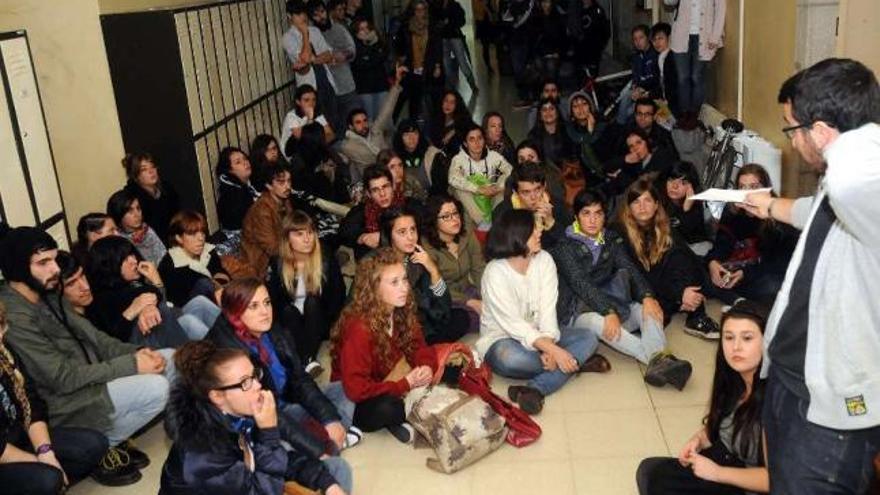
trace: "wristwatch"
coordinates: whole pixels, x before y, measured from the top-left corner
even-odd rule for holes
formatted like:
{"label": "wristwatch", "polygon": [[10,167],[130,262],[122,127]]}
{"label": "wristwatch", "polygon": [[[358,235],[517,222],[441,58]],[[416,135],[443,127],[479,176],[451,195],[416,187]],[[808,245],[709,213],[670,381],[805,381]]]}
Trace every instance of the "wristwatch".
{"label": "wristwatch", "polygon": [[37,456],[41,455],[46,454],[53,451],[53,447],[51,443],[44,443],[36,448],[36,454]]}

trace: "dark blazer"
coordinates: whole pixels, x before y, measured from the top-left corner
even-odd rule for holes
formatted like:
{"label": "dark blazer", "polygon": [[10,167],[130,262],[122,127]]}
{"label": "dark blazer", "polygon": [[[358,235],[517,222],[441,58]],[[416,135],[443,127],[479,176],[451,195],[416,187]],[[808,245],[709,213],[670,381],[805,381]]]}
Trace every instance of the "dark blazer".
{"label": "dark blazer", "polygon": [[[237,337],[233,327],[225,315],[221,314],[205,338],[214,342],[217,346],[225,348],[238,348],[247,352],[255,365],[262,365],[264,378],[260,381],[264,389],[272,391],[278,399],[290,404],[299,404],[316,420],[322,424],[341,421],[340,416],[334,405],[323,393],[312,378],[305,370],[298,356],[293,339],[282,329],[276,326],[269,330],[268,334],[278,357],[287,372],[287,380],[283,390],[279,390],[275,384],[268,366],[261,363],[259,355]],[[297,435],[289,440],[296,450],[318,458],[325,452],[323,446],[313,440],[300,429],[296,429]]]}
{"label": "dark blazer", "polygon": [[256,469],[252,472],[244,461],[244,453],[239,443],[239,433],[233,429],[230,417],[224,415],[206,400],[194,398],[185,385],[179,381],[172,387],[166,412],[166,430],[174,442],[163,467],[159,494],[164,495],[258,495],[283,493],[284,481],[291,480],[313,490],[324,490],[337,482],[321,461],[297,450],[286,452],[281,443],[278,428],[260,429],[254,425],[251,435],[251,448]]}
{"label": "dark blazer", "polygon": [[168,246],[168,230],[171,219],[180,209],[180,203],[179,196],[174,188],[167,181],[162,181],[160,185],[161,194],[159,198],[154,197],[130,179],[124,189],[129,192],[137,198],[141,207],[144,221],[155,231],[164,244]]}
{"label": "dark blazer", "polygon": [[[663,70],[661,79],[660,96],[667,101],[671,111],[676,116],[680,114],[678,91],[678,79],[676,62],[671,49],[664,61]],[[658,61],[658,71],[659,69],[659,59]]]}
{"label": "dark blazer", "polygon": [[631,300],[637,302],[653,294],[651,288],[639,269],[627,254],[624,241],[617,232],[607,229],[604,234],[605,244],[600,252],[598,261],[594,264],[592,253],[584,243],[568,233],[549,251],[556,263],[559,276],[559,297],[557,303],[557,316],[561,325],[568,325],[572,318],[586,312],[595,312],[604,315],[614,312],[622,316],[629,312],[628,301],[617,301],[598,288],[609,281],[621,270],[627,271],[631,284]]}

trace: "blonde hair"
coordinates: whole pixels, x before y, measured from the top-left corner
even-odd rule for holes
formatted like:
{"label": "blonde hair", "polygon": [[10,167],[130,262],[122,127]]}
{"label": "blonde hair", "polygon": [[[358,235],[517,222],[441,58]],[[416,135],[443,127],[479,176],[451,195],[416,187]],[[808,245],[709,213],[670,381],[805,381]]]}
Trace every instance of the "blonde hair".
{"label": "blonde hair", "polygon": [[[622,226],[637,259],[646,270],[650,270],[651,266],[656,265],[673,245],[670,222],[668,215],[661,202],[659,194],[650,179],[643,177],[632,183],[627,189],[624,195],[625,199],[619,210],[618,221]],[[650,226],[644,227],[639,226],[631,210],[631,203],[647,192],[657,204],[657,209]]]}
{"label": "blonde hair", "polygon": [[[291,297],[295,296],[298,277],[302,275],[305,282],[306,294],[320,294],[322,287],[323,276],[322,261],[322,252],[320,243],[317,238],[317,231],[314,220],[307,214],[299,210],[294,210],[282,218],[282,232],[279,249],[279,254],[281,262],[281,274],[282,284]],[[295,255],[289,241],[289,233],[297,231],[311,231],[315,236],[315,245],[308,257],[302,274],[298,273]]]}

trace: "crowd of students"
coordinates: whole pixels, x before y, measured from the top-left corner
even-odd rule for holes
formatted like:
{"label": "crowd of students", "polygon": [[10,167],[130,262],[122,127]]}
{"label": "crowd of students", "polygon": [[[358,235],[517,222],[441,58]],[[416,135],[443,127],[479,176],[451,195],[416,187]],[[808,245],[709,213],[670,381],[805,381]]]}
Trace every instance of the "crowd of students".
{"label": "crowd of students", "polygon": [[[708,419],[676,459],[648,459],[639,467],[638,484],[643,493],[681,493],[687,489],[729,493],[769,490],[760,413],[765,383],[759,378],[766,313],[783,284],[799,233],[776,221],[752,205],[729,204],[718,220],[693,196],[701,190],[698,167],[681,159],[671,135],[657,120],[658,106],[670,100],[644,86],[632,94],[632,113],[605,121],[586,92],[574,91],[563,106],[558,82],[544,81],[527,140],[512,141],[501,113],[489,112],[476,124],[457,90],[458,70],[477,89],[461,31],[464,15],[456,0],[412,1],[388,42],[359,11],[358,1],[287,2],[290,27],[281,40],[296,73],[295,103],[277,136],[260,134],[248,148],[226,147],[217,162],[219,230],[211,234],[203,214],[180,208],[182,192],[161,179],[160,165],[150,153],[131,153],[122,160],[129,183],[109,198],[105,212],[82,216],[70,254],[39,228],[19,227],[4,233],[0,266],[6,282],[0,290],[0,479],[31,493],[50,493],[89,474],[106,486],[135,483],[150,459],[129,440],[163,414],[173,445],[162,470],[161,493],[280,493],[285,481],[335,494],[352,492],[353,475],[339,453],[360,443],[365,433],[385,429],[404,444],[414,441],[404,399],[411,390],[428,386],[443,369],[433,346],[479,332],[474,351],[499,375],[524,381],[507,389],[509,399],[530,414],[540,414],[546,398],[582,372],[611,373],[611,362],[596,352],[599,341],[645,365],[645,383],[683,390],[692,373],[692,363],[670,351],[664,331],[676,313],[684,313],[685,333],[719,341]],[[544,68],[565,53],[596,71],[603,34],[592,31],[605,15],[594,1],[576,2],[578,17],[547,0],[498,5],[490,0],[478,10],[479,40],[515,57],[534,48]],[[766,170],[748,163],[735,176],[739,189],[771,187]],[[633,29],[637,49],[651,33],[663,58],[670,25]],[[543,29],[542,41],[527,49],[502,30]],[[328,385],[318,387],[320,348],[327,341],[332,368]],[[575,45],[549,36],[566,24],[583,22]],[[706,312],[706,299],[714,297],[727,304],[720,327]],[[658,54],[645,48],[633,57],[651,71]],[[349,285],[343,275],[345,265],[356,267]],[[407,102],[409,117],[398,118]]]}

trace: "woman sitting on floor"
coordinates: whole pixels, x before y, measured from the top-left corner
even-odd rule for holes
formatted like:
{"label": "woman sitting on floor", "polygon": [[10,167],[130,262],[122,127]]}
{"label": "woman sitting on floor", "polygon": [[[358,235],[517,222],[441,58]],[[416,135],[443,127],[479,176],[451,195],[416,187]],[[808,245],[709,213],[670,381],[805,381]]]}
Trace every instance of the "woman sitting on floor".
{"label": "woman sitting on floor", "polygon": [[483,135],[483,131],[478,125],[471,123],[463,134],[464,142],[451,162],[448,175],[451,193],[463,204],[469,220],[477,225],[487,227],[492,221],[492,209],[502,201],[505,182],[512,171],[512,167],[500,154],[487,148]]}
{"label": "woman sitting on floor", "polygon": [[246,278],[233,281],[224,289],[221,301],[222,313],[206,338],[220,347],[239,348],[248,353],[251,359],[262,371],[261,388],[272,392],[276,399],[280,418],[279,428],[283,439],[292,445],[296,450],[319,458],[325,455],[337,455],[342,449],[357,443],[361,438],[360,430],[351,430],[350,439],[347,433],[351,425],[354,404],[346,398],[339,382],[332,382],[322,391],[306,371],[298,357],[296,345],[289,333],[274,322],[271,300],[266,286],[257,279]]}
{"label": "woman sitting on floor", "polygon": [[483,306],[480,335],[475,347],[497,374],[514,379],[529,379],[527,385],[513,385],[508,388],[508,396],[529,414],[537,414],[543,409],[544,397],[558,391],[576,372],[593,370],[604,357],[598,356],[590,361],[599,343],[594,334],[583,329],[572,328],[559,330],[556,309],[558,293],[557,268],[551,256],[541,249],[541,229],[536,227],[532,212],[525,210],[507,210],[497,219],[489,233],[486,248],[487,265],[482,278],[482,296]]}
{"label": "woman sitting on floor", "polygon": [[461,202],[446,194],[430,197],[426,205],[424,221],[424,239],[423,246],[437,265],[439,271],[446,283],[452,298],[453,308],[465,309],[470,317],[469,331],[478,331],[480,315],[482,311],[482,302],[480,298],[480,286],[485,263],[482,247],[473,232],[466,228]]}
{"label": "woman sitting on floor", "polygon": [[331,473],[321,461],[296,450],[286,451],[281,442],[275,398],[271,392],[263,389],[259,380],[263,370],[254,366],[244,350],[219,348],[211,342],[194,342],[183,346],[175,355],[175,364],[180,376],[172,388],[166,415],[166,430],[174,443],[163,466],[159,493],[163,495],[189,495],[194,493],[239,495],[276,494],[283,493],[285,481],[294,481],[305,487],[323,491],[328,495],[344,495],[352,483],[340,473]]}
{"label": "woman sitting on floor", "polygon": [[354,425],[365,431],[375,431],[385,428],[402,443],[410,443],[414,438],[414,430],[406,421],[403,397],[412,389],[430,385],[437,363],[435,350],[425,343],[418,319],[418,310],[406,276],[406,270],[400,256],[391,248],[385,247],[360,262],[355,276],[353,297],[342,313],[333,330],[331,338],[331,355],[333,363],[331,380],[341,380],[347,397],[355,402]]}
{"label": "woman sitting on floor", "polygon": [[565,235],[551,251],[559,271],[559,292],[558,315],[560,323],[590,330],[608,345],[646,365],[645,382],[655,386],[672,385],[681,390],[691,374],[691,364],[665,352],[666,340],[663,328],[663,311],[647,281],[627,254],[623,239],[614,231],[605,228],[605,216],[606,198],[599,191],[584,190],[573,199],[577,219],[565,231]]}
{"label": "woman sitting on floor", "polygon": [[708,211],[707,203],[703,201],[694,201],[689,198],[702,191],[699,175],[693,164],[685,161],[677,161],[658,176],[656,184],[656,188],[663,198],[663,204],[669,217],[672,229],[687,242],[692,251],[700,257],[704,256],[712,247],[710,227],[707,225]]}
{"label": "woman sitting on floor", "polygon": [[80,217],[77,226],[77,239],[71,250],[71,252],[80,264],[86,265],[88,260],[88,251],[97,240],[113,235],[118,236],[119,232],[117,226],[112,217],[105,213],[93,212]]}
{"label": "woman sitting on floor", "polygon": [[97,241],[90,251],[90,263],[88,267],[88,278],[94,290],[94,303],[88,307],[86,314],[95,326],[122,341],[156,348],[177,347],[189,340],[200,340],[205,336],[220,312],[216,304],[202,296],[195,297],[178,311],[166,303],[164,284],[155,265],[143,259],[133,244],[124,238],[112,236]]}
{"label": "woman sitting on floor", "polygon": [[381,221],[383,245],[390,246],[402,260],[406,269],[407,279],[416,302],[423,335],[428,344],[456,341],[467,332],[469,325],[469,317],[463,309],[452,307],[452,300],[447,286],[436,263],[419,243],[419,235],[415,210],[392,208],[382,214]]}
{"label": "woman sitting on floor", "polygon": [[316,377],[323,371],[316,358],[322,341],[326,340],[345,302],[345,285],[338,262],[331,252],[327,252],[318,240],[315,222],[309,215],[299,210],[295,210],[282,219],[279,255],[270,262],[271,272],[267,285],[273,301],[273,312],[275,320],[295,341],[299,358],[305,365],[305,370]]}
{"label": "woman sitting on floor", "polygon": [[715,369],[708,413],[697,433],[687,441],[677,458],[658,457],[648,458],[641,462],[636,475],[640,495],[716,494],[739,495],[769,492],[770,487],[762,422],[762,409],[766,383],[759,377],[763,353],[763,334],[766,322],[766,309],[754,302],[742,300],[722,316],[722,338],[717,348]]}
{"label": "woman sitting on floor", "polygon": [[159,273],[165,283],[167,299],[176,306],[183,307],[192,299],[201,295],[213,301],[217,289],[229,282],[230,278],[224,269],[213,245],[205,241],[207,234],[207,224],[205,219],[200,213],[190,210],[185,210],[178,213],[173,217],[169,226],[169,239],[171,247],[158,266]]}
{"label": "woman sitting on floor", "polygon": [[668,215],[661,205],[660,196],[649,177],[643,177],[634,182],[627,190],[618,213],[618,230],[625,241],[629,257],[636,262],[640,270],[650,284],[663,310],[664,324],[668,324],[674,314],[682,311],[686,313],[685,332],[701,338],[714,340],[719,338],[718,324],[706,314],[702,288],[706,278],[699,261],[683,240],[675,234],[671,227]]}
{"label": "woman sitting on floor", "polygon": [[136,248],[143,258],[155,265],[164,257],[167,251],[163,241],[152,227],[145,222],[139,201],[130,191],[122,189],[113,194],[108,200],[106,208],[108,214],[114,221],[119,229],[119,235],[129,240]]}

